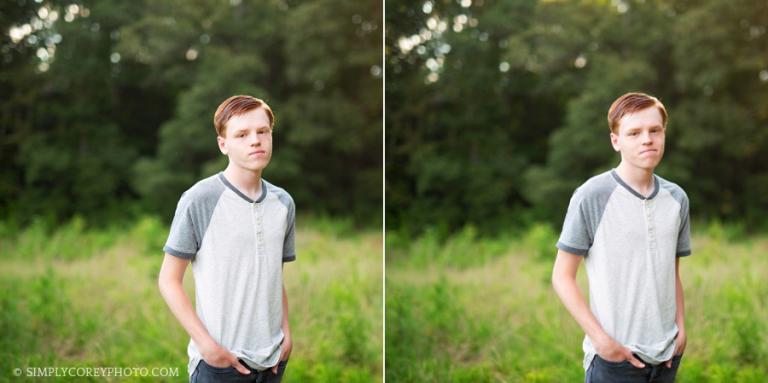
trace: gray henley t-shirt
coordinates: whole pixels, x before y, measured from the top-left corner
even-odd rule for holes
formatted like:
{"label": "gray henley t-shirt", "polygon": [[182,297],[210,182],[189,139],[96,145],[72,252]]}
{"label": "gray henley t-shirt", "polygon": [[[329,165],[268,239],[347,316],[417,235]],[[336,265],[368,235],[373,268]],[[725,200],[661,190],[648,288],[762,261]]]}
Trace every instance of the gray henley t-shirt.
{"label": "gray henley t-shirt", "polygon": [[[190,260],[195,284],[196,312],[210,334],[217,342],[253,368],[261,370],[274,366],[278,362],[283,335],[282,326],[282,263],[295,260],[294,237],[295,205],[287,191],[262,180],[261,195],[254,201],[238,190],[220,173],[200,181],[181,195],[164,250],[167,254]],[[191,376],[202,357],[194,342],[190,340],[188,347],[189,362],[188,371]]]}
{"label": "gray henley t-shirt", "polygon": [[[589,285],[589,298],[591,310],[605,331],[617,341],[627,347],[647,363],[657,364],[672,358],[678,328],[675,321],[676,313],[675,258],[690,255],[689,201],[686,194],[679,186],[654,175],[655,190],[647,197],[641,195],[620,179],[616,171],[609,171],[591,178],[573,193],[557,247],[563,251],[584,256]],[[583,344],[585,370],[589,367],[597,351],[586,335]]]}

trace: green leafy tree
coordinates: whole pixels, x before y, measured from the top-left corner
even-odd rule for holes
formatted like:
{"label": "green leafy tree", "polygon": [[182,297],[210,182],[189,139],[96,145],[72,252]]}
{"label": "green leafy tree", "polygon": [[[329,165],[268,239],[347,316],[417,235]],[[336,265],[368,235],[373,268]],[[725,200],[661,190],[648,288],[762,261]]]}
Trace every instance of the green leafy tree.
{"label": "green leafy tree", "polygon": [[387,66],[387,228],[413,233],[435,226],[444,234],[469,224],[491,233],[539,219],[561,224],[571,192],[589,177],[617,165],[620,157],[610,148],[606,117],[611,101],[627,91],[642,91],[659,96],[670,113],[666,157],[657,173],[678,183],[690,194],[694,216],[746,221],[751,225],[764,223],[766,175],[766,98],[768,94],[767,35],[768,5],[760,2],[712,0],[698,2],[649,0],[560,2],[509,0],[503,1],[392,1],[387,2],[386,62]]}

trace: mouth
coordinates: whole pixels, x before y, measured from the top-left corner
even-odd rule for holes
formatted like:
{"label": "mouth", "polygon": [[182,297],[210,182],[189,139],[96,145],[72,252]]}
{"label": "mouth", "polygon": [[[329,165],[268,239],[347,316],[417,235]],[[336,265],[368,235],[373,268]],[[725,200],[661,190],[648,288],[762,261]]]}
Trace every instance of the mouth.
{"label": "mouth", "polygon": [[266,152],[262,150],[257,150],[259,151],[255,151],[248,153],[248,156],[265,156],[266,154]]}
{"label": "mouth", "polygon": [[640,152],[640,156],[641,155],[649,153],[656,153],[659,151],[656,149],[648,149]]}

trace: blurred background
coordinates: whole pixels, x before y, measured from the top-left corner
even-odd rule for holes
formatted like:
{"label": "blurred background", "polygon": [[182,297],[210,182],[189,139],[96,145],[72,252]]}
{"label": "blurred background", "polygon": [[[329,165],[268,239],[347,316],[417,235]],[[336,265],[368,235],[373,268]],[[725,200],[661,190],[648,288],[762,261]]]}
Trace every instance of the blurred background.
{"label": "blurred background", "polygon": [[766,227],[768,206],[768,33],[768,3],[760,1],[657,1],[559,1],[509,0],[407,1],[387,0],[386,65],[387,229],[417,232],[437,221],[449,232],[470,223],[487,232],[500,232],[512,225],[535,221],[560,222],[572,191],[592,175],[618,164],[619,158],[610,147],[606,115],[611,102],[626,91],[645,91],[658,97],[668,109],[667,152],[657,173],[681,185],[688,192],[694,216],[743,222],[753,229]]}
{"label": "blurred background", "polygon": [[588,178],[616,166],[620,159],[610,146],[606,115],[611,102],[626,91],[643,91],[659,97],[669,112],[665,158],[656,173],[684,187],[690,199],[694,233],[693,256],[681,262],[688,307],[689,345],[678,380],[684,382],[758,382],[768,380],[768,317],[766,310],[768,267],[763,254],[768,247],[768,36],[768,2],[741,0],[600,0],[584,1],[504,0],[387,0],[385,17],[386,119],[386,376],[396,381],[441,381],[560,382],[583,381],[581,331],[554,294],[550,282],[556,242],[572,191]]}
{"label": "blurred background", "polygon": [[382,176],[382,1],[202,0],[117,1],[13,0],[0,2],[0,232],[0,382],[10,378],[13,367],[40,366],[179,366],[185,380],[187,335],[169,313],[155,287],[164,241],[179,195],[198,180],[225,169],[227,159],[218,152],[212,120],[216,107],[231,94],[251,94],[268,102],[276,114],[274,157],[263,177],[289,191],[297,203],[298,261],[285,268],[296,348],[285,381],[372,381],[381,380],[382,272],[381,268]]}
{"label": "blurred background", "polygon": [[338,1],[137,1],[99,1],[89,2],[17,0],[3,3],[2,16],[2,125],[2,170],[0,184],[3,215],[26,223],[35,216],[51,216],[59,221],[77,214],[90,218],[124,218],[126,210],[141,209],[166,217],[172,214],[180,193],[201,178],[226,167],[226,159],[217,150],[212,120],[217,105],[233,94],[252,94],[267,101],[276,113],[276,156],[264,177],[289,190],[302,210],[381,220],[381,33],[380,18],[382,5],[372,1],[344,5]]}

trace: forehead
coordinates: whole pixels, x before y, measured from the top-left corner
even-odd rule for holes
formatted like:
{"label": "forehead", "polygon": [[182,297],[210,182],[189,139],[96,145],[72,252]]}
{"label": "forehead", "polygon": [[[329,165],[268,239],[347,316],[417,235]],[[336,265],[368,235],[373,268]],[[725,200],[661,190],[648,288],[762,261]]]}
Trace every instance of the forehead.
{"label": "forehead", "polygon": [[652,106],[642,110],[624,115],[619,121],[619,131],[623,130],[638,128],[642,128],[659,127],[663,126],[663,118],[657,106]]}
{"label": "forehead", "polygon": [[251,129],[264,127],[269,128],[270,124],[269,118],[266,112],[263,108],[259,107],[242,114],[232,117],[226,124],[228,131],[234,131],[244,129]]}

